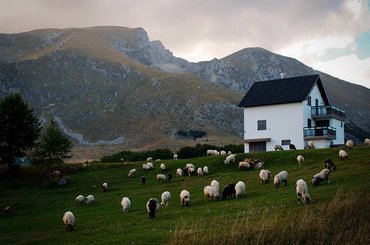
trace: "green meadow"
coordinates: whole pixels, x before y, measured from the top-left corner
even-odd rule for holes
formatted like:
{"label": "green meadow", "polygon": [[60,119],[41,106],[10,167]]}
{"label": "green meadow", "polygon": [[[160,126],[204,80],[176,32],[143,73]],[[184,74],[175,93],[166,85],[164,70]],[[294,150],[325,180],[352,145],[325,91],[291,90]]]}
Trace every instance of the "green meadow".
{"label": "green meadow", "polygon": [[[0,208],[11,205],[12,211],[10,216],[0,216],[0,244],[370,244],[370,147],[359,146],[347,151],[350,157],[345,161],[338,158],[338,149],[322,149],[256,153],[252,154],[237,154],[236,163],[228,165],[223,164],[224,156],[216,156],[174,160],[154,161],[154,169],[149,171],[142,170],[142,162],[116,163],[111,164],[93,163],[85,168],[78,164],[61,166],[63,175],[70,183],[65,186],[49,185],[45,170],[40,167],[23,168],[19,179],[11,179],[5,175],[6,166],[1,166],[0,195]],[[204,198],[202,189],[214,179],[220,182],[220,191],[227,183],[235,183],[242,179],[246,184],[246,194],[243,198],[220,201],[209,201]],[[273,187],[272,181],[266,185],[262,185],[258,175],[260,170],[240,170],[237,163],[247,157],[261,160],[266,164],[262,167],[271,171],[273,176],[283,170],[288,171],[288,186]],[[331,173],[330,184],[322,183],[315,188],[310,182],[313,175],[324,169],[324,161],[327,157],[331,158],[337,166],[337,170]],[[171,195],[169,206],[161,206],[154,219],[150,220],[145,206],[148,199],[155,196],[159,201],[163,191],[170,191]],[[192,163],[197,167],[209,166],[210,175],[201,177],[196,176],[177,178],[175,174],[177,168],[183,168],[186,163]],[[312,201],[310,205],[298,205],[295,190],[295,182],[301,178],[306,181]],[[68,210],[73,212],[76,219],[74,232],[66,232],[62,219],[63,213]],[[161,172],[159,166],[163,162],[167,168],[166,174],[173,173],[173,180],[168,183],[157,183],[156,174]],[[93,194],[96,200],[92,205],[76,205],[75,198],[81,194],[85,196]],[[184,188],[191,193],[191,207],[181,207],[179,194]],[[122,212],[120,202],[125,195],[131,199],[131,207],[127,215]],[[137,175],[130,179],[127,174],[131,168],[137,168]],[[299,166],[296,159],[297,155],[303,155],[305,159],[303,166]],[[103,192],[101,186],[104,181],[110,186],[108,192]],[[146,175],[147,183],[143,186],[140,177]]]}

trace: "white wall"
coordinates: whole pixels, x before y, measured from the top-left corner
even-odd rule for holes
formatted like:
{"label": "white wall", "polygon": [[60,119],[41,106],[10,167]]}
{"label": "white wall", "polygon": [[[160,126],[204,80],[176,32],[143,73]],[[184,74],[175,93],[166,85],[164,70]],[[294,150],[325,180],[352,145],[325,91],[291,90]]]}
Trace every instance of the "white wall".
{"label": "white wall", "polygon": [[306,146],[309,141],[313,141],[314,143],[314,145],[315,149],[328,148],[330,148],[330,141],[327,139],[317,139],[313,140],[306,140],[305,142]]}
{"label": "white wall", "polygon": [[333,144],[336,145],[344,144],[345,143],[344,140],[344,122],[341,122],[341,121],[334,118],[333,117],[330,121],[330,125],[335,128],[336,128],[336,140],[333,140]]}

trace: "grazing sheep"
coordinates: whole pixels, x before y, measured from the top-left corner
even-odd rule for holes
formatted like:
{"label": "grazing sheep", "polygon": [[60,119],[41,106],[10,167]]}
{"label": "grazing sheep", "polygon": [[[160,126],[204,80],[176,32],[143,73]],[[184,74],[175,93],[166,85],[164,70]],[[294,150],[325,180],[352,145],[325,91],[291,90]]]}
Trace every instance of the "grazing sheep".
{"label": "grazing sheep", "polygon": [[326,169],[324,169],[319,173],[314,175],[312,181],[311,179],[311,183],[315,186],[318,186],[322,181],[326,181],[326,183],[328,183],[331,181],[329,180],[330,174],[330,170],[325,168]]}
{"label": "grazing sheep", "polygon": [[368,138],[367,137],[364,141],[364,145],[367,146],[365,145],[370,145],[370,139]]}
{"label": "grazing sheep", "polygon": [[230,154],[232,155],[228,155],[224,161],[224,164],[228,164],[232,162],[235,163],[235,160],[236,154]]}
{"label": "grazing sheep", "polygon": [[219,192],[219,182],[215,180],[212,180],[211,184],[209,185],[214,188],[215,188],[216,191]]}
{"label": "grazing sheep", "polygon": [[208,149],[206,153],[208,155],[206,156],[211,156],[215,155],[215,153],[214,155],[215,151],[211,149]]}
{"label": "grazing sheep", "polygon": [[204,166],[203,169],[203,174],[205,175],[209,175],[209,171],[208,166]]}
{"label": "grazing sheep", "polygon": [[195,175],[196,173],[196,172],[195,168],[191,168],[193,167],[187,169],[188,173],[188,176]]}
{"label": "grazing sheep", "polygon": [[128,174],[128,177],[132,178],[133,177],[136,175],[136,169],[131,169]]}
{"label": "grazing sheep", "polygon": [[220,152],[217,150],[213,150],[213,155],[220,155]]}
{"label": "grazing sheep", "polygon": [[259,176],[262,182],[262,184],[266,184],[269,183],[271,176],[271,172],[268,170],[262,169],[259,174]]}
{"label": "grazing sheep", "polygon": [[178,177],[182,177],[183,175],[183,170],[180,168],[179,167],[176,171],[176,176]]}
{"label": "grazing sheep", "polygon": [[354,144],[353,140],[347,140],[346,142],[346,146],[348,149],[352,149],[354,145]]}
{"label": "grazing sheep", "polygon": [[307,144],[307,148],[310,149],[314,149],[314,142],[313,141],[309,141]]}
{"label": "grazing sheep", "polygon": [[274,148],[275,151],[283,151],[284,150],[282,146],[280,145],[275,145]]}
{"label": "grazing sheep", "polygon": [[185,167],[185,168],[189,169],[190,168],[194,168],[195,170],[195,166],[191,163],[187,163]]}
{"label": "grazing sheep", "polygon": [[220,153],[220,155],[225,156],[227,154],[226,151],[222,150]]}
{"label": "grazing sheep", "polygon": [[147,164],[147,167],[148,165],[150,169],[153,169],[154,167],[153,163],[149,162],[145,163]]}
{"label": "grazing sheep", "polygon": [[236,198],[239,198],[243,196],[244,194],[245,196],[246,187],[244,182],[243,181],[239,181],[235,186],[235,194]]}
{"label": "grazing sheep", "polygon": [[91,203],[95,202],[95,199],[93,195],[87,195],[89,196],[85,197],[85,203],[88,205],[93,204]]}
{"label": "grazing sheep", "polygon": [[299,166],[303,166],[302,165],[304,161],[304,157],[302,155],[298,155],[300,156],[297,156],[297,161],[299,165]]}
{"label": "grazing sheep", "polygon": [[296,150],[296,148],[294,144],[289,144],[289,149],[292,150]]}
{"label": "grazing sheep", "polygon": [[204,186],[204,197],[208,199],[209,200],[219,199],[219,193],[215,188],[210,186],[206,186],[205,188]]}
{"label": "grazing sheep", "polygon": [[281,182],[285,182],[285,186],[287,186],[287,178],[288,174],[287,171],[281,171],[281,172],[276,175],[275,174],[274,180],[274,184],[276,188],[279,187],[279,186]]}
{"label": "grazing sheep", "polygon": [[145,160],[148,162],[153,160],[153,158],[151,157],[149,157]]}
{"label": "grazing sheep", "polygon": [[143,168],[143,170],[150,170],[151,169],[150,166],[144,163],[142,166]]}
{"label": "grazing sheep", "polygon": [[160,166],[161,171],[164,172],[166,169],[166,167],[164,163],[163,162]]}
{"label": "grazing sheep", "polygon": [[106,182],[102,184],[102,186],[103,192],[107,192],[108,188],[108,184]]}
{"label": "grazing sheep", "polygon": [[171,181],[173,177],[171,173],[170,172],[167,176],[167,181],[170,182],[171,182]]}
{"label": "grazing sheep", "polygon": [[162,160],[160,159],[156,159],[157,160],[154,160],[158,162]]}
{"label": "grazing sheep", "polygon": [[56,178],[60,178],[61,176],[61,172],[58,170],[56,170],[52,172],[52,176]]}
{"label": "grazing sheep", "polygon": [[75,218],[73,213],[70,211],[68,211],[64,213],[63,217],[63,221],[66,226],[66,231],[73,231],[74,229]]}
{"label": "grazing sheep", "polygon": [[171,195],[169,191],[166,191],[162,193],[161,198],[161,205],[163,205],[168,206]]}
{"label": "grazing sheep", "polygon": [[296,193],[298,197],[298,205],[302,199],[303,203],[308,204],[312,201],[311,200],[310,196],[308,192],[308,188],[307,183],[302,179],[298,179],[296,183]]}
{"label": "grazing sheep", "polygon": [[338,154],[339,154],[339,158],[343,159],[347,159],[348,158],[348,154],[343,150],[340,150]]}
{"label": "grazing sheep", "polygon": [[131,202],[129,198],[127,197],[123,197],[121,201],[122,211],[122,212],[127,213],[128,213],[129,207],[130,209]]}
{"label": "grazing sheep", "polygon": [[173,157],[174,160],[177,160],[178,159],[178,155],[176,154],[174,154]]}
{"label": "grazing sheep", "polygon": [[157,174],[156,179],[157,177],[157,181],[159,184],[160,180],[162,182],[166,182],[167,180],[167,176],[163,174]]}
{"label": "grazing sheep", "polygon": [[82,195],[78,195],[75,200],[76,204],[81,204],[85,201],[85,197]]}
{"label": "grazing sheep", "polygon": [[180,194],[180,195],[181,206],[189,206],[191,203],[190,196],[190,192],[186,190],[182,190]]}
{"label": "grazing sheep", "polygon": [[203,176],[203,169],[199,167],[197,170],[198,177],[199,176]]}
{"label": "grazing sheep", "polygon": [[150,198],[147,202],[146,207],[149,215],[149,219],[154,219],[155,217],[155,213],[159,210],[160,206],[159,201],[155,198],[154,197]]}
{"label": "grazing sheep", "polygon": [[264,162],[257,160],[255,160],[255,164],[254,167],[255,169],[259,169],[263,167],[264,163]]}
{"label": "grazing sheep", "polygon": [[325,165],[325,168],[329,169],[331,171],[335,171],[337,170],[336,166],[330,158],[326,158],[324,161]]}
{"label": "grazing sheep", "polygon": [[146,183],[146,176],[141,176],[141,181],[144,186]]}
{"label": "grazing sheep", "polygon": [[241,169],[247,169],[251,168],[251,166],[249,162],[243,161],[241,162],[239,162],[238,167]]}
{"label": "grazing sheep", "polygon": [[228,155],[232,154],[232,151],[228,151],[227,155],[228,153]]}
{"label": "grazing sheep", "polygon": [[224,186],[222,194],[222,200],[228,199],[233,197],[235,194],[236,193],[235,188],[235,184],[231,183],[232,184],[229,184],[225,186]]}
{"label": "grazing sheep", "polygon": [[11,208],[12,207],[8,206],[4,208],[3,208],[2,212],[4,213],[4,216],[9,216],[11,212]]}

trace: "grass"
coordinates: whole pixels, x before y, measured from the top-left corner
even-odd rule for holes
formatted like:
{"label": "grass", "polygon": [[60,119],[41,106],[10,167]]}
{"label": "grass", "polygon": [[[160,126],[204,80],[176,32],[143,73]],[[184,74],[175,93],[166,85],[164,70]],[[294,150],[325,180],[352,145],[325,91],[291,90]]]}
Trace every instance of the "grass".
{"label": "grass", "polygon": [[[155,176],[159,171],[159,162],[154,162],[155,170],[144,172],[141,168],[142,162],[124,164],[94,164],[87,168],[67,168],[63,171],[70,182],[66,187],[49,186],[44,178],[43,172],[31,167],[22,171],[22,181],[7,180],[2,169],[0,185],[0,207],[12,206],[12,214],[8,217],[0,217],[0,244],[74,244],[78,243],[107,244],[157,244],[161,243],[178,244],[305,244],[369,244],[370,196],[370,148],[359,147],[349,150],[349,160],[339,160],[337,155],[338,149],[323,149],[257,153],[253,154],[237,154],[237,162],[242,160],[246,157],[262,159],[273,175],[282,170],[288,170],[288,186],[275,189],[272,184],[262,185],[258,176],[259,170],[238,170],[237,164],[223,165],[223,156],[205,157],[193,159],[163,161],[166,165],[168,172],[175,173],[176,169],[190,162],[197,166],[208,165],[211,175],[202,177],[185,177],[181,179],[174,178],[171,183],[156,183]],[[243,180],[247,187],[246,197],[224,201],[208,201],[203,198],[203,187],[214,179],[218,179],[221,188],[228,183]],[[331,183],[313,187],[309,182],[313,175],[323,169],[325,157],[331,157],[339,169],[331,174]],[[168,207],[161,207],[154,220],[149,220],[145,205],[150,196],[160,198],[161,192],[169,190],[172,196]],[[309,191],[313,202],[309,205],[297,205],[297,198],[295,192],[295,181],[300,178],[304,178],[309,185]],[[76,218],[76,232],[66,232],[62,220],[63,213],[68,210],[72,211]],[[96,201],[92,206],[77,206],[73,201],[78,194],[95,195]],[[179,193],[183,188],[191,191],[192,207],[180,207]],[[122,196],[128,196],[132,203],[128,214],[122,214],[120,203]],[[130,179],[126,176],[129,170],[135,167],[138,171],[137,177]],[[298,166],[295,157],[301,153],[305,159],[303,168]],[[108,182],[110,188],[106,194],[101,191],[102,182]],[[143,186],[140,180],[141,175],[147,175],[147,184]]]}

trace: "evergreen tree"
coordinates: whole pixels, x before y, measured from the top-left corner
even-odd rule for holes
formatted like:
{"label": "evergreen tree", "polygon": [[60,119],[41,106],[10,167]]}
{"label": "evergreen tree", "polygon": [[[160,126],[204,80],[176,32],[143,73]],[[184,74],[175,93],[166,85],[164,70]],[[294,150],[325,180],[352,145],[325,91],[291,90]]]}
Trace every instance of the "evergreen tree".
{"label": "evergreen tree", "polygon": [[14,94],[7,96],[0,101],[0,156],[3,162],[7,163],[10,171],[14,165],[15,157],[20,157],[25,156],[25,152],[35,146],[40,133],[40,124],[37,117],[33,115],[33,110],[29,106],[22,98],[20,94]]}

